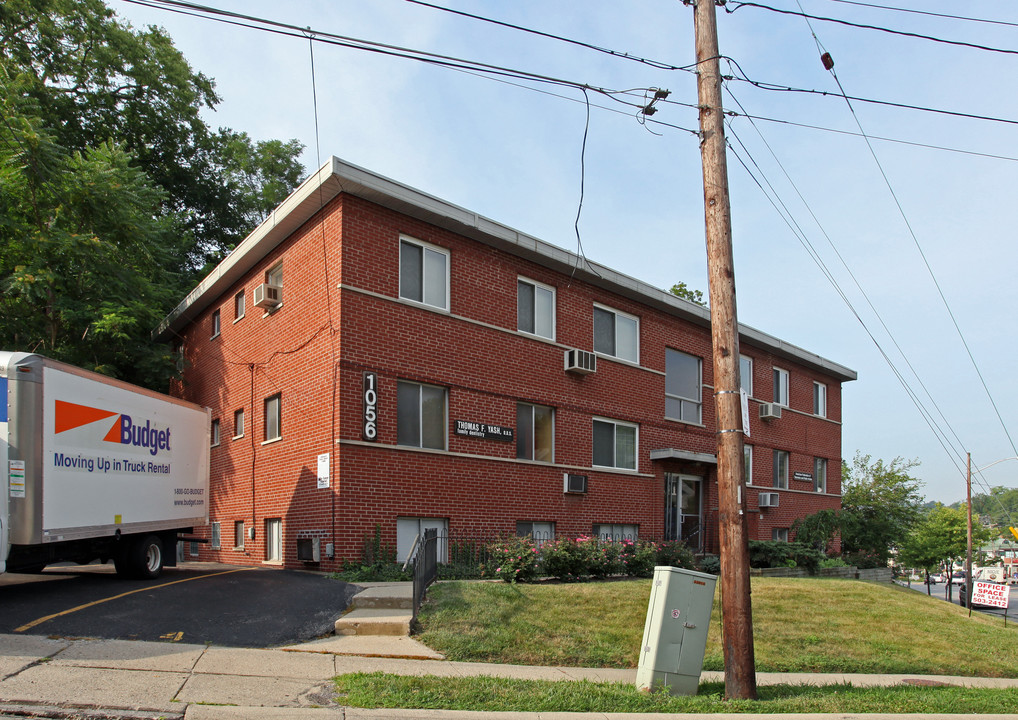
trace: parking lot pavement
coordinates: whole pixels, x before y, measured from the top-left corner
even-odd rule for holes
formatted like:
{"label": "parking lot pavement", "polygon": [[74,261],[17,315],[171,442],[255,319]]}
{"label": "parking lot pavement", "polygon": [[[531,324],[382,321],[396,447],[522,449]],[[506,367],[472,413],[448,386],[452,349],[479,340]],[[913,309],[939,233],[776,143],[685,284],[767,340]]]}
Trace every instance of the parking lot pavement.
{"label": "parking lot pavement", "polygon": [[0,633],[50,636],[202,643],[236,647],[269,647],[306,641],[333,633],[335,620],[345,611],[357,587],[316,573],[289,570],[229,566],[207,563],[188,563],[175,568],[167,568],[159,579],[145,581],[120,579],[111,565],[93,565],[49,568],[40,575],[0,575]]}

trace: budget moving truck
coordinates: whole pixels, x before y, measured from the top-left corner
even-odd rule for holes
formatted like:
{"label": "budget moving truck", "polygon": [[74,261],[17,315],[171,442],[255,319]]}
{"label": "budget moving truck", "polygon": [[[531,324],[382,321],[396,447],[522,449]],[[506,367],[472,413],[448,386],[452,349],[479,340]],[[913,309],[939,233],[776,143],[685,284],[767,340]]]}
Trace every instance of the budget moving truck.
{"label": "budget moving truck", "polygon": [[118,574],[146,578],[157,577],[164,565],[175,565],[178,534],[188,533],[208,520],[210,415],[207,409],[34,354],[0,351],[0,464],[4,477],[0,502],[0,572],[37,572],[48,564],[63,561],[82,563],[113,560]]}

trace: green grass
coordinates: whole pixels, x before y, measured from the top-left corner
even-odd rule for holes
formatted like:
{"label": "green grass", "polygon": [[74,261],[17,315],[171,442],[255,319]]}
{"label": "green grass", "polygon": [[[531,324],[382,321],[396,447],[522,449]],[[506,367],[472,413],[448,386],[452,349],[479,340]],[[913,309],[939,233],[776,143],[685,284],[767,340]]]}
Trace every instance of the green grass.
{"label": "green grass", "polygon": [[[971,619],[962,608],[897,586],[848,580],[804,578],[752,578],[752,594],[756,670],[762,672],[826,672],[936,674],[1018,678],[1018,632],[1010,625],[1005,629],[1001,620],[974,613]],[[433,585],[419,617],[423,630],[418,639],[453,660],[533,665],[636,668],[650,590],[649,579],[600,583],[512,585],[497,583],[456,582]],[[706,670],[724,669],[720,638],[720,605],[716,598],[704,664]]]}
{"label": "green grass", "polygon": [[822,686],[761,686],[758,701],[723,700],[723,683],[702,683],[697,697],[673,697],[662,692],[645,693],[630,685],[587,682],[509,680],[489,677],[460,678],[401,676],[381,673],[340,675],[336,680],[339,702],[345,705],[369,708],[400,708],[519,712],[744,713],[950,713],[965,714],[1018,712],[1018,690],[977,690],[954,687],[930,687],[856,688],[846,685]]}

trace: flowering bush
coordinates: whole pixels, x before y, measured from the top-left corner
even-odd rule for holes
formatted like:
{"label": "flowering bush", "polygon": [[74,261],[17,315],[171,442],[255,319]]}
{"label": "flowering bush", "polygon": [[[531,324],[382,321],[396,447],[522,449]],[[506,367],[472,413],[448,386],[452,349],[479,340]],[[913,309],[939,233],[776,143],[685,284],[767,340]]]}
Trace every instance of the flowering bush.
{"label": "flowering bush", "polygon": [[682,541],[669,541],[656,544],[656,564],[662,566],[669,566],[688,569],[692,569],[696,567],[696,560],[691,550]]}
{"label": "flowering bush", "polygon": [[602,578],[621,574],[625,571],[620,559],[621,545],[611,542],[603,542],[595,537],[581,536],[576,539],[576,544],[579,556],[582,560],[586,570],[585,574],[598,578]]}
{"label": "flowering bush", "polygon": [[590,574],[584,549],[574,540],[564,539],[545,542],[542,546],[541,551],[542,566],[545,574],[565,581],[575,581],[583,579]]}
{"label": "flowering bush", "polygon": [[482,566],[482,577],[497,577],[507,583],[526,582],[531,582],[537,578],[538,574],[539,553],[530,536],[522,537],[510,536],[489,544],[487,548],[489,560],[487,564]]}
{"label": "flowering bush", "polygon": [[618,544],[619,550],[619,558],[622,568],[622,574],[635,577],[652,577],[656,561],[658,544],[644,540],[634,541],[625,538]]}

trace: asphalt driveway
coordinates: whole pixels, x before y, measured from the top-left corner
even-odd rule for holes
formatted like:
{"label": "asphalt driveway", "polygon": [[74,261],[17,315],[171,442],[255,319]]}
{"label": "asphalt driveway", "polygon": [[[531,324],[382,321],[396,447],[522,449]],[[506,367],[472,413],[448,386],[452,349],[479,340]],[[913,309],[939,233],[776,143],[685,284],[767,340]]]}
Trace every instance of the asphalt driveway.
{"label": "asphalt driveway", "polygon": [[74,638],[80,637],[198,643],[238,647],[268,647],[302,642],[333,633],[335,620],[345,611],[357,587],[310,572],[187,562],[175,568],[167,568],[157,580],[125,580],[118,577],[111,565],[55,566],[38,575],[0,574],[0,632]]}

